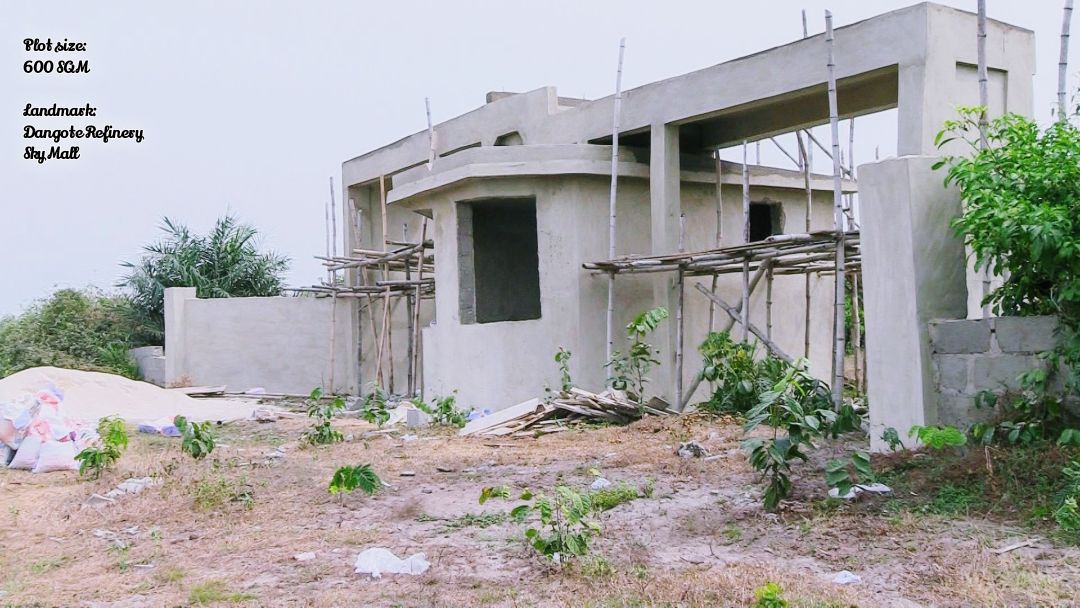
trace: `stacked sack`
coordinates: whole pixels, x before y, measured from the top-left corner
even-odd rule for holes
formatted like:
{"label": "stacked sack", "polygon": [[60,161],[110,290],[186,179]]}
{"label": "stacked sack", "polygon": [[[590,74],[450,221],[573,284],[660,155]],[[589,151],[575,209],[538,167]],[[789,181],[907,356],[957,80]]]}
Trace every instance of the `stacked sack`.
{"label": "stacked sack", "polygon": [[62,408],[63,392],[52,384],[33,394],[26,394],[12,402],[0,403],[0,464],[6,464],[8,468],[30,470],[36,473],[71,470],[78,470],[79,466],[74,456],[83,448],[96,442],[98,438],[96,431],[91,428],[85,428],[75,420],[66,416]]}

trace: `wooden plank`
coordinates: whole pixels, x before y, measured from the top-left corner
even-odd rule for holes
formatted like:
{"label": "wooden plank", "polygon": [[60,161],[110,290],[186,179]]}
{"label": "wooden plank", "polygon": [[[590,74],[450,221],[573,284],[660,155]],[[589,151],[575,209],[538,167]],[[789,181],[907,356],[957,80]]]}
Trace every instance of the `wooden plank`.
{"label": "wooden plank", "polygon": [[490,415],[471,421],[458,432],[462,436],[475,434],[504,424],[533,413],[541,412],[545,407],[540,399],[534,398],[521,403],[495,412]]}

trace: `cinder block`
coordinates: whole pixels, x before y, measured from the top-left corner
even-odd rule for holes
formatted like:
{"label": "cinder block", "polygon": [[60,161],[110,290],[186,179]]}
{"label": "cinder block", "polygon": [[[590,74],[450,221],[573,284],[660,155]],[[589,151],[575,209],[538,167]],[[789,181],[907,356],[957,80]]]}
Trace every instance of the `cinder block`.
{"label": "cinder block", "polygon": [[953,426],[964,431],[973,424],[979,422],[987,422],[993,420],[996,408],[985,407],[976,409],[974,397],[965,395],[943,395],[939,398],[938,409],[938,424]]}
{"label": "cinder block", "polygon": [[1034,369],[1045,367],[1044,363],[1036,357],[1031,355],[1003,354],[999,355],[976,357],[972,371],[972,380],[975,392],[986,390],[997,392],[1004,390],[1016,390],[1020,388],[1019,376]]}
{"label": "cinder block", "polygon": [[983,353],[990,350],[991,333],[989,321],[981,320],[948,320],[930,321],[929,326],[929,331],[933,353],[944,354],[962,354]]}
{"label": "cinder block", "polygon": [[1058,340],[1056,333],[1058,326],[1058,318],[1050,316],[1040,316],[1036,317],[1001,317],[994,320],[997,343],[1002,351],[1008,353],[1038,353],[1052,350],[1057,346]]}
{"label": "cinder block", "polygon": [[938,383],[941,390],[963,392],[967,390],[969,377],[969,363],[970,357],[962,355],[934,355],[934,359],[938,373]]}

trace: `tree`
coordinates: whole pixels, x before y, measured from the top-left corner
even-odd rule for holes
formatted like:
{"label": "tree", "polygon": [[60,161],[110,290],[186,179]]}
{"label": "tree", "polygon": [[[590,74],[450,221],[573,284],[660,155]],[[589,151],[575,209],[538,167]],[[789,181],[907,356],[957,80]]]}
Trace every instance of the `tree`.
{"label": "tree", "polygon": [[138,263],[123,262],[123,266],[130,269],[118,285],[127,289],[134,307],[162,334],[164,326],[164,289],[171,287],[195,287],[199,298],[247,297],[279,295],[283,286],[283,274],[288,269],[289,259],[272,251],[260,252],[258,246],[258,230],[252,226],[241,222],[230,214],[218,219],[207,235],[193,234],[187,227],[166,217],[161,228],[166,234],[165,238],[144,247],[145,254]]}
{"label": "tree", "polygon": [[947,156],[936,165],[948,167],[946,183],[958,185],[965,212],[953,224],[971,247],[977,264],[1005,278],[1003,285],[986,296],[997,314],[1014,315],[1056,314],[1075,328],[1080,315],[1080,202],[1080,129],[1070,121],[1059,121],[1042,131],[1033,120],[1010,113],[991,122],[987,130],[988,148],[978,148],[978,118],[982,108],[961,108],[959,120],[948,121],[938,138],[939,147],[953,140],[965,141],[973,149],[970,156]]}

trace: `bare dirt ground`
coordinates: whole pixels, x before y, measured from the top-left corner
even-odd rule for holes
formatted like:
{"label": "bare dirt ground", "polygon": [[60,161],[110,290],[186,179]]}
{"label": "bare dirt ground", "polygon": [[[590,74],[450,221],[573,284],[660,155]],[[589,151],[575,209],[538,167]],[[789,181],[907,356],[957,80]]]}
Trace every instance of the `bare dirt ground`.
{"label": "bare dirt ground", "polygon": [[[584,427],[533,439],[458,438],[448,431],[422,430],[416,440],[402,441],[402,431],[364,436],[374,428],[349,418],[334,423],[354,440],[328,447],[301,448],[298,442],[307,420],[287,419],[273,423],[237,422],[218,427],[220,448],[201,463],[180,453],[178,440],[137,434],[115,469],[96,481],[82,481],[73,473],[34,474],[0,470],[0,604],[19,606],[179,606],[235,603],[256,606],[750,606],[756,588],[770,581],[779,583],[792,606],[1080,606],[1080,550],[1054,544],[1016,523],[927,515],[895,507],[901,496],[840,505],[826,499],[819,461],[800,467],[793,496],[778,514],[765,514],[760,505],[760,488],[739,447],[742,431],[734,422],[705,418],[646,419],[628,427]],[[523,527],[504,516],[516,502],[477,502],[482,487],[498,484],[546,491],[559,484],[585,488],[595,467],[608,479],[653,489],[650,494],[605,512],[592,551],[603,559],[586,559],[560,570],[545,563],[521,540]],[[378,581],[353,572],[353,562],[361,549],[384,546],[401,556],[423,551],[433,565],[421,576],[387,575]],[[389,486],[372,498],[356,493],[342,501],[325,490],[335,467],[370,462]],[[159,475],[161,484],[102,508],[83,506],[92,493],[104,493],[129,476]],[[682,459],[674,454],[675,445],[690,438],[700,441],[718,459]],[[831,580],[842,569],[859,574],[862,582],[844,587]],[[1033,545],[998,555],[993,549],[1034,538]],[[263,454],[280,445],[287,456],[265,465]],[[314,551],[314,560],[297,561],[295,554]]]}

